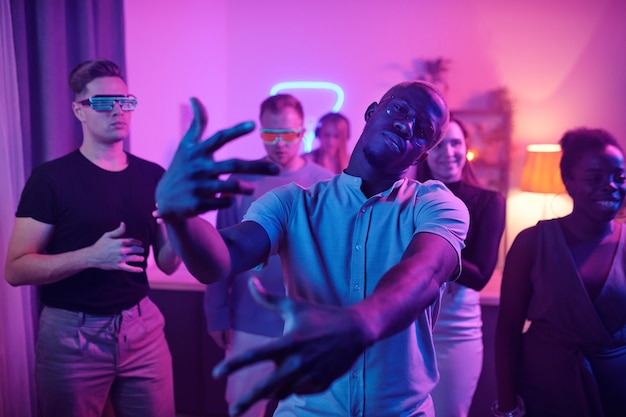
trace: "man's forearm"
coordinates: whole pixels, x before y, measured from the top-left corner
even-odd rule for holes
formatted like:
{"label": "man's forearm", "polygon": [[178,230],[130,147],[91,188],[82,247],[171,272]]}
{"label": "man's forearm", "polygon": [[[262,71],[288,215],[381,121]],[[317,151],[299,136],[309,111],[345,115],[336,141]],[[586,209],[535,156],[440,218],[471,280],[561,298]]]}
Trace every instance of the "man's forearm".
{"label": "man's forearm", "polygon": [[423,311],[435,301],[439,294],[441,284],[425,271],[416,272],[421,275],[415,275],[416,271],[408,272],[402,264],[397,264],[383,278],[372,295],[352,307],[363,319],[371,343],[387,338],[403,330],[416,320]]}
{"label": "man's forearm", "polygon": [[230,272],[230,258],[228,250],[222,238],[214,226],[198,217],[172,222],[166,222],[168,236],[174,249],[192,275],[201,282],[206,284],[214,282],[227,276]]}
{"label": "man's forearm", "polygon": [[7,259],[5,271],[5,276],[8,283],[14,286],[25,285],[41,285],[54,283],[62,280],[91,267],[90,260],[90,248],[84,248],[78,250],[55,255],[34,253],[23,255],[15,259]]}
{"label": "man's forearm", "polygon": [[176,253],[170,242],[169,241],[163,245],[156,256],[156,263],[160,270],[169,275],[175,272],[180,264],[181,260]]}
{"label": "man's forearm", "polygon": [[371,295],[352,307],[363,318],[369,338],[374,342],[396,334],[409,326],[427,308],[436,300],[439,295],[441,286],[454,272],[458,266],[459,259],[458,255],[450,244],[441,237],[425,233],[416,236],[405,252],[401,261],[386,272]]}

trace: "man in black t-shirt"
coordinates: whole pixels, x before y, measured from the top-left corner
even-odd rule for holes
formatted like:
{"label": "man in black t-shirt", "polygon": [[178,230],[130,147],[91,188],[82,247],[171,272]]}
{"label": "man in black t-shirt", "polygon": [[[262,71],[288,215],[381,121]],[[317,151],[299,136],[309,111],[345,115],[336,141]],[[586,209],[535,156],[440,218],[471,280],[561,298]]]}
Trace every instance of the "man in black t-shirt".
{"label": "man in black t-shirt", "polygon": [[39,407],[41,416],[100,417],[109,396],[117,416],[141,415],[171,417],[175,416],[171,356],[163,333],[164,322],[162,314],[147,296],[149,287],[145,269],[150,246],[159,269],[170,275],[181,262],[171,248],[164,227],[153,218],[155,188],[164,171],[162,167],[127,153],[123,149],[123,141],[128,137],[132,112],[137,106],[137,99],[129,93],[118,65],[106,60],[81,62],[70,74],[69,81],[75,97],[72,107],[75,116],[82,123],[83,138],[80,148],[60,158],[43,164],[33,171],[24,188],[17,211],[6,262],[6,280],[13,285],[39,285],[43,306],[37,340],[35,373]]}

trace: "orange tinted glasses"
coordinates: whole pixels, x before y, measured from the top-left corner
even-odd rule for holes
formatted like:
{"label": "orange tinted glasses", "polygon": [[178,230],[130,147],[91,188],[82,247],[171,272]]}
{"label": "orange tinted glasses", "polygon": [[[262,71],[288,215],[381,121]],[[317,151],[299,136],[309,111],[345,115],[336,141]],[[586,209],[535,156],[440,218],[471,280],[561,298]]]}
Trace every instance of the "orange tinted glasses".
{"label": "orange tinted glasses", "polygon": [[278,143],[279,139],[288,144],[298,141],[299,138],[302,131],[301,127],[300,129],[260,129],[261,137],[264,143],[270,145],[274,145]]}

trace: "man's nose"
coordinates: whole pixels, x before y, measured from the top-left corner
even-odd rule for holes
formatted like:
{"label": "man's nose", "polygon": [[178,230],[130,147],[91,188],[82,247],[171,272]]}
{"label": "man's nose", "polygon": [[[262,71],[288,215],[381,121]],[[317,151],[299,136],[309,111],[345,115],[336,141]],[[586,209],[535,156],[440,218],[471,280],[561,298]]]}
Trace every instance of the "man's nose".
{"label": "man's nose", "polygon": [[414,124],[413,120],[398,120],[394,122],[394,127],[397,131],[401,132],[405,139],[410,140],[413,136],[413,128]]}
{"label": "man's nose", "polygon": [[279,136],[274,146],[279,147],[284,147],[288,146],[288,144],[283,138]]}
{"label": "man's nose", "polygon": [[119,113],[123,113],[124,111],[120,102],[118,101],[113,101],[113,106],[111,110],[111,112],[116,114]]}

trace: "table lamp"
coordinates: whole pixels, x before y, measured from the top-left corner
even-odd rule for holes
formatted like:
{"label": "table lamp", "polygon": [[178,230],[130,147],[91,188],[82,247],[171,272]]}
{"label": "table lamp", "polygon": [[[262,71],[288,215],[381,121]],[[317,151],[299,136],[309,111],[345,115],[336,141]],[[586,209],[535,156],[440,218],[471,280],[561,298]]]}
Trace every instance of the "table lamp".
{"label": "table lamp", "polygon": [[526,147],[526,158],[523,168],[520,187],[521,191],[524,191],[544,194],[543,218],[546,219],[547,201],[547,194],[558,194],[566,191],[561,179],[559,165],[561,154],[561,149],[559,144],[533,144]]}

